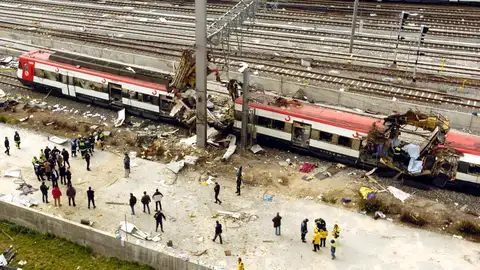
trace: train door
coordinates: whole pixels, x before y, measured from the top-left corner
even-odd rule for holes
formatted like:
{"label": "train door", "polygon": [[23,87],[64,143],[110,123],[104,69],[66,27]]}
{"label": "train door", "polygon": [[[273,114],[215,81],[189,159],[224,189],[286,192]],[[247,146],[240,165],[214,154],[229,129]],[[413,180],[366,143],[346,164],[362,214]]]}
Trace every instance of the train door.
{"label": "train door", "polygon": [[110,83],[108,83],[108,87],[110,100],[112,102],[118,102],[122,103],[122,86],[118,84]]}
{"label": "train door", "polygon": [[294,121],[293,125],[292,134],[292,144],[295,146],[304,148],[308,148],[309,146],[310,137],[311,133],[311,125],[295,121]]}
{"label": "train door", "polygon": [[23,66],[22,79],[28,81],[33,81],[34,77],[35,63],[32,61],[30,61],[26,60],[23,64]]}
{"label": "train door", "polygon": [[67,91],[69,96],[77,97],[76,96],[76,90],[75,88],[73,74],[72,74],[67,71],[66,74],[67,75],[62,76],[62,83],[66,84]]}

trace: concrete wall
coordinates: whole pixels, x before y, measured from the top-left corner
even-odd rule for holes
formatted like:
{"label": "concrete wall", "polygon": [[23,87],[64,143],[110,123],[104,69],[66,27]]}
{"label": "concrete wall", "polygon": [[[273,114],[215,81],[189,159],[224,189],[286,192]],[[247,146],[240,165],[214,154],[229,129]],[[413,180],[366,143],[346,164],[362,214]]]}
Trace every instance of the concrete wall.
{"label": "concrete wall", "polygon": [[[426,113],[435,112],[443,115],[450,119],[451,127],[457,129],[464,129],[476,132],[480,132],[480,118],[468,113],[409,103],[394,101],[387,99],[369,96],[361,95],[349,92],[342,92],[337,89],[330,89],[323,87],[311,86],[297,82],[292,82],[290,78],[270,78],[250,75],[250,84],[258,84],[262,85],[264,90],[272,91],[282,95],[290,96],[296,93],[299,89],[303,89],[308,97],[318,103],[324,103],[352,108],[357,108],[364,111],[369,110],[378,112],[382,114],[389,114],[393,111],[401,112],[405,112],[409,109],[417,109]],[[2,30],[0,34],[1,37],[56,49],[63,49],[89,55],[93,57],[105,58],[130,64],[151,67],[168,72],[173,72],[174,66],[178,66],[178,62],[173,60],[164,60],[148,56],[116,51],[115,50],[74,43],[36,36],[22,35],[8,31]],[[237,72],[230,72],[229,77],[242,81],[243,75]],[[223,79],[227,80],[226,74],[222,74]],[[214,80],[213,74],[209,79]]]}
{"label": "concrete wall", "polygon": [[15,223],[43,233],[48,232],[52,234],[91,248],[95,252],[107,257],[115,257],[120,259],[150,265],[156,269],[201,270],[207,270],[209,268],[192,263],[186,262],[181,259],[167,255],[151,249],[131,243],[125,242],[122,248],[120,240],[106,233],[96,229],[52,216],[48,214],[39,212],[23,207],[0,201],[0,219],[9,220]]}

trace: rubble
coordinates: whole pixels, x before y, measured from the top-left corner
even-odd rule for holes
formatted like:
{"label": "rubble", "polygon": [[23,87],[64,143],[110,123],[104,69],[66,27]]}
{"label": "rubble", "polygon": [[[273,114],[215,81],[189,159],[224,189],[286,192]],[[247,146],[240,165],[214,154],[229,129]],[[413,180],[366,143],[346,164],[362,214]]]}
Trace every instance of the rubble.
{"label": "rubble", "polygon": [[228,160],[234,153],[237,147],[236,142],[236,136],[231,134],[230,133],[227,137],[228,140],[230,141],[229,146],[227,150],[224,155],[223,154],[222,160]]}
{"label": "rubble", "polygon": [[266,152],[264,150],[260,145],[256,144],[254,145],[249,149],[255,154],[262,154]]}

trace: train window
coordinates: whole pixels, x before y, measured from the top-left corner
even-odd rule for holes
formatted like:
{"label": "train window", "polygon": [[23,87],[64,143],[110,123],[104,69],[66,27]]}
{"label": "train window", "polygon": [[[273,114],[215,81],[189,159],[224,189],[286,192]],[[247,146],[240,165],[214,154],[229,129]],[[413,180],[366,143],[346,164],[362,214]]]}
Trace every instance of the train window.
{"label": "train window", "polygon": [[45,76],[44,71],[38,68],[35,68],[34,73],[35,76],[39,78],[45,78]]}
{"label": "train window", "polygon": [[284,131],[288,133],[291,133],[292,132],[293,124],[291,123],[285,123]]}
{"label": "train window", "polygon": [[102,83],[90,82],[89,81],[89,86],[92,90],[100,92],[106,92],[106,87]]}
{"label": "train window", "polygon": [[159,106],[160,100],[160,98],[156,96],[152,96],[151,103],[154,105]]}
{"label": "train window", "polygon": [[345,137],[341,136],[339,136],[338,139],[338,145],[340,145],[351,148],[352,146],[352,139],[350,138]]}
{"label": "train window", "polygon": [[276,120],[272,120],[272,128],[274,129],[281,130],[283,131],[285,126],[285,122],[280,121]]}
{"label": "train window", "polygon": [[242,121],[242,112],[240,111],[235,110],[234,116],[235,120],[240,121]]}
{"label": "train window", "polygon": [[311,134],[311,139],[318,140],[320,139],[320,131],[315,129],[312,129]]}
{"label": "train window", "polygon": [[320,131],[320,133],[319,137],[321,141],[332,142],[333,134],[326,132]]}
{"label": "train window", "polygon": [[462,161],[459,161],[458,164],[457,172],[459,172],[467,174],[469,169],[470,164]]}
{"label": "train window", "polygon": [[477,175],[480,174],[480,167],[479,165],[469,164],[468,173],[471,174]]}
{"label": "train window", "polygon": [[142,102],[143,100],[143,98],[144,94],[140,93],[137,93],[137,100]]}
{"label": "train window", "polygon": [[73,78],[73,85],[77,87],[83,88],[83,84],[81,79],[79,78]]}
{"label": "train window", "polygon": [[144,94],[143,95],[143,102],[150,103],[152,103],[152,96]]}
{"label": "train window", "polygon": [[59,81],[59,74],[57,73],[44,70],[45,78],[49,80],[55,81]]}
{"label": "train window", "polygon": [[272,126],[272,120],[268,118],[260,116],[258,116],[257,119],[257,125],[263,126],[264,127],[271,128]]}

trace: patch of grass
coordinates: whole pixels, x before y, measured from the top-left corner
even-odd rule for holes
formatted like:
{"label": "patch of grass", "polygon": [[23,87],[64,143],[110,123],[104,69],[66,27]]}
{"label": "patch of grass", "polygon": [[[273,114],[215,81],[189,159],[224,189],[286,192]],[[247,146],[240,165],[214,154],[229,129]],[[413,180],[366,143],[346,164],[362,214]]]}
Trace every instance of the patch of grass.
{"label": "patch of grass", "polygon": [[383,212],[384,214],[388,214],[390,213],[390,209],[388,205],[386,204],[381,200],[377,198],[373,199],[367,200],[361,199],[358,204],[359,208],[361,211],[365,211],[370,214],[379,211]]}
{"label": "patch of grass", "polygon": [[328,195],[322,195],[322,196],[321,200],[326,203],[335,204],[336,204],[338,200],[339,199],[334,196],[330,194],[326,194]]}
{"label": "patch of grass", "polygon": [[456,228],[458,232],[462,233],[460,234],[471,235],[480,235],[480,226],[477,225],[470,221],[466,220],[464,220],[459,223]]}
{"label": "patch of grass", "polygon": [[427,224],[427,220],[418,214],[413,213],[409,211],[406,211],[402,213],[400,217],[401,222],[402,222],[414,225],[418,227],[421,227]]}
{"label": "patch of grass", "polygon": [[0,115],[0,123],[7,123],[8,121],[8,117],[4,115]]}
{"label": "patch of grass", "polygon": [[0,231],[0,252],[4,252],[11,244],[17,250],[17,254],[12,263],[13,266],[21,260],[26,260],[28,263],[21,268],[25,270],[32,269],[97,269],[116,270],[120,269],[125,270],[147,270],[154,269],[148,266],[131,263],[114,258],[106,258],[93,253],[89,247],[81,246],[69,241],[55,236],[51,234],[42,234],[24,227],[16,225],[10,222],[2,221],[0,224],[0,229],[14,239],[14,241]]}

